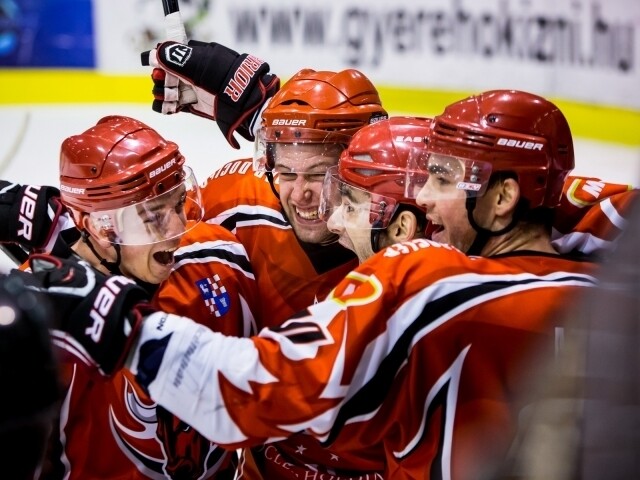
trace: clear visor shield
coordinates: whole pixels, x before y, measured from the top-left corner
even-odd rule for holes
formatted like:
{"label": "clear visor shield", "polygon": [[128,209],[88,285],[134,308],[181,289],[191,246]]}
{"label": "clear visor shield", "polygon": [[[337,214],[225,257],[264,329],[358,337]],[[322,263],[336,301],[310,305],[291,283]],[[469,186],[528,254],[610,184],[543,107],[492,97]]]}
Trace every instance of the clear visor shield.
{"label": "clear visor shield", "polygon": [[195,226],[202,219],[203,211],[200,190],[192,170],[184,166],[185,177],[182,182],[167,191],[151,199],[121,208],[90,213],[89,217],[93,227],[112,243],[124,245],[143,245],[152,244],[178,238]]}
{"label": "clear visor shield", "polygon": [[[254,146],[253,167],[256,172],[272,171],[279,162],[277,161],[285,159],[288,166],[300,172],[307,170],[309,166],[307,161],[314,152],[319,156],[327,157],[330,164],[336,164],[341,152],[345,149],[351,139],[348,135],[315,129],[288,127],[270,127],[260,129],[257,134]],[[300,160],[300,164],[292,164],[287,160]]]}
{"label": "clear visor shield", "polygon": [[431,153],[425,150],[413,149],[409,155],[405,191],[405,197],[410,198],[453,198],[481,196],[486,191],[492,170],[491,164],[487,162],[439,154]]}
{"label": "clear visor shield", "polygon": [[371,193],[361,188],[352,185],[340,179],[338,175],[338,167],[334,166],[328,170],[324,180],[319,209],[319,217],[326,222],[332,221],[351,228],[376,229],[383,229],[387,227],[397,208],[397,201],[393,198]]}

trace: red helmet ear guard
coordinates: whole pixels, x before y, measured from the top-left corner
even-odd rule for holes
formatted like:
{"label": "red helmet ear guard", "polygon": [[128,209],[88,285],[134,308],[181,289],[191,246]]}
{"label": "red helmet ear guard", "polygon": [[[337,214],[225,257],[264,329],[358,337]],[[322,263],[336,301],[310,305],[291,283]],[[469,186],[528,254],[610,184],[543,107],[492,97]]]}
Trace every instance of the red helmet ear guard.
{"label": "red helmet ear guard", "polygon": [[512,90],[495,90],[472,96],[448,106],[442,114],[435,117],[433,130],[429,142],[429,152],[456,157],[482,161],[491,163],[493,172],[512,172],[517,175],[522,197],[528,200],[531,208],[540,207],[556,207],[559,203],[563,184],[566,177],[575,165],[572,137],[569,126],[562,112],[551,102],[534,94]]}
{"label": "red helmet ear guard", "polygon": [[405,181],[410,155],[416,150],[426,150],[428,137],[431,129],[431,118],[403,117],[397,116],[363,128],[354,135],[348,147],[342,153],[338,166],[339,177],[345,182],[358,187],[371,193],[393,198],[398,202],[417,206],[414,198],[410,198],[405,195]]}
{"label": "red helmet ear guard", "polygon": [[61,146],[60,161],[61,200],[68,206],[80,212],[91,212],[123,207],[157,196],[179,184],[186,177],[183,168],[184,158],[180,153],[176,144],[166,140],[154,130],[140,121],[124,116],[108,116],[99,120],[96,125],[82,133],[65,139]]}

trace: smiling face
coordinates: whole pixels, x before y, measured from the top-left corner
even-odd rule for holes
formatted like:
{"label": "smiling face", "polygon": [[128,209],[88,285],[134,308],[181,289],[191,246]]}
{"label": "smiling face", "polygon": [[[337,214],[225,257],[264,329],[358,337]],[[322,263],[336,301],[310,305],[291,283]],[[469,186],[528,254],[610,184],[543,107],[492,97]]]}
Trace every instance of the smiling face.
{"label": "smiling face", "polygon": [[341,204],[334,207],[327,221],[327,229],[339,236],[339,243],[355,253],[361,263],[374,254],[371,239],[372,228],[371,219],[371,195],[364,191],[356,188],[352,188],[343,184],[341,191]]}
{"label": "smiling face", "polygon": [[325,173],[330,166],[336,165],[343,146],[336,144],[285,144],[275,143],[275,155],[274,172],[277,176],[278,188],[282,207],[293,228],[296,235],[302,242],[319,244],[328,243],[334,239],[334,235],[328,230],[326,223],[319,218],[318,211]]}
{"label": "smiling face", "polygon": [[[431,240],[452,245],[464,252],[468,251],[476,236],[476,232],[471,225],[467,216],[466,201],[469,194],[463,189],[459,188],[459,184],[464,178],[464,163],[451,157],[432,155],[429,160],[427,180],[420,190],[416,198],[416,203],[426,209],[426,216],[432,225]],[[482,197],[478,197],[478,208],[482,202]]]}

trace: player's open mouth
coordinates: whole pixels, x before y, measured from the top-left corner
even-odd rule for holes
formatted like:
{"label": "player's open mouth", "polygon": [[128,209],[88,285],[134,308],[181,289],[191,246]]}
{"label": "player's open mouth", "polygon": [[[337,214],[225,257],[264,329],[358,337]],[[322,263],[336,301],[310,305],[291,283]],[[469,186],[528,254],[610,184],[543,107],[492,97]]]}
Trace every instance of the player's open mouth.
{"label": "player's open mouth", "polygon": [[444,229],[443,225],[432,222],[434,221],[429,220],[426,228],[425,235],[426,238],[432,238],[433,235],[441,232],[445,230]]}
{"label": "player's open mouth", "polygon": [[174,259],[174,255],[175,249],[173,250],[168,250],[155,252],[153,255],[154,260],[163,265],[169,265],[173,263]]}
{"label": "player's open mouth", "polygon": [[305,220],[318,220],[319,218],[318,212],[317,208],[312,210],[306,210],[304,211],[297,208],[295,208],[296,215]]}

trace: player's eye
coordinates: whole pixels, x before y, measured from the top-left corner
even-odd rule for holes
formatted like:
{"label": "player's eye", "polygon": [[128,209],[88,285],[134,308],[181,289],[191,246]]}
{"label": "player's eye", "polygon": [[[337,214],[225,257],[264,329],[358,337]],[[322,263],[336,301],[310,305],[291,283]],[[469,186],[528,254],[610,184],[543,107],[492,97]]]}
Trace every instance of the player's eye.
{"label": "player's eye", "polygon": [[297,177],[297,175],[296,173],[288,172],[281,172],[280,174],[279,172],[279,176],[281,180],[282,181],[295,181]]}
{"label": "player's eye", "polygon": [[311,183],[318,182],[323,182],[325,177],[325,173],[310,173],[305,176],[306,180]]}
{"label": "player's eye", "polygon": [[175,208],[176,213],[181,214],[184,210],[184,209],[186,202],[186,197],[187,199],[186,193],[184,193],[179,200],[174,208]]}

